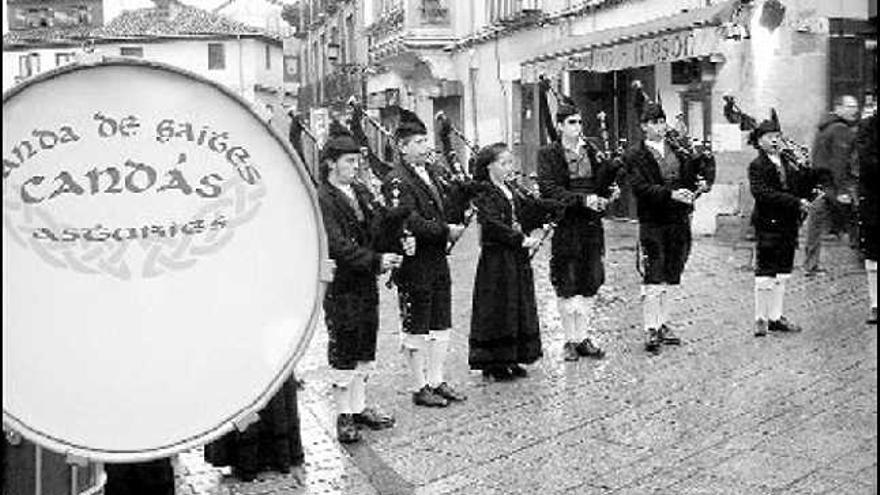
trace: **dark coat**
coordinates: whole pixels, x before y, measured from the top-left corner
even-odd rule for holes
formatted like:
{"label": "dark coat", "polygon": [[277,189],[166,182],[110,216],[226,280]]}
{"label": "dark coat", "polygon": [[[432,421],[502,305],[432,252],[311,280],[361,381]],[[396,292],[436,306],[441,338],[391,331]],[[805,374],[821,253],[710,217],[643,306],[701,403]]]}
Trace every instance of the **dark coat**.
{"label": "dark coat", "polygon": [[836,115],[832,114],[824,119],[820,124],[812,148],[812,159],[814,168],[824,172],[822,177],[826,178],[824,185],[829,195],[829,199],[835,201],[837,194],[852,193],[855,189],[857,174],[853,166],[853,154],[856,131],[855,125]]}
{"label": "dark coat", "polygon": [[699,177],[703,177],[711,186],[714,180],[714,160],[707,162],[700,158],[693,158],[673,150],[680,165],[678,177],[673,183],[667,183],[663,178],[659,164],[642,140],[625,151],[622,158],[627,168],[627,174],[637,202],[638,219],[642,223],[669,224],[687,221],[694,207],[671,199],[672,190],[683,188],[692,191],[697,191]]}
{"label": "dark coat", "polygon": [[[297,400],[297,383],[295,377],[291,376],[283,384],[279,390],[259,413],[259,420],[248,426],[243,432],[233,431],[210,443],[205,446],[204,457],[206,461],[216,467],[231,466],[237,471],[255,474],[267,467],[274,469],[301,465],[304,460]],[[155,491],[149,494],[159,493]]]}
{"label": "dark coat", "polygon": [[587,152],[592,168],[593,180],[586,190],[576,191],[572,190],[568,166],[563,145],[558,141],[539,149],[538,155],[538,182],[542,198],[555,202],[562,209],[562,215],[554,232],[551,253],[554,258],[567,257],[580,257],[584,251],[584,243],[592,242],[584,232],[602,228],[602,214],[596,212],[583,206],[585,195],[592,194],[607,198],[611,195],[611,188],[617,175],[618,168],[608,161],[598,159],[596,148],[591,143],[587,143]]}
{"label": "dark coat", "polygon": [[796,237],[802,219],[800,207],[801,199],[810,199],[813,190],[817,184],[817,173],[811,169],[798,169],[783,156],[783,163],[786,171],[788,190],[784,189],[776,167],[763,151],[759,151],[759,155],[749,164],[748,173],[751,190],[755,203],[751,218],[752,225],[759,231],[788,234]]}
{"label": "dark coat", "polygon": [[880,209],[878,209],[878,187],[880,187],[880,167],[878,163],[877,134],[878,132],[876,115],[871,117],[862,124],[855,144],[859,176],[859,199],[860,245],[867,259],[878,260],[878,234],[880,234]]}
{"label": "dark coat", "polygon": [[437,178],[435,170],[429,168],[428,171],[437,192],[436,196],[410,165],[400,162],[384,179],[383,191],[386,201],[393,201],[396,196],[403,219],[403,227],[416,238],[416,250],[414,256],[405,256],[401,267],[395,272],[395,283],[406,290],[428,290],[440,272],[448,271],[446,252],[449,230],[445,199],[447,192]]}
{"label": "dark coat", "polygon": [[[513,211],[510,203],[501,190],[489,183],[483,183],[476,190],[477,217],[479,222],[481,251],[475,278],[472,303],[471,330],[469,340],[469,364],[472,369],[483,369],[490,366],[534,362],[542,356],[538,317],[536,308],[533,275],[528,252],[522,245],[525,235],[513,227]],[[539,220],[542,216],[542,207],[536,200],[515,195],[514,203],[523,231],[527,232],[540,226]]]}
{"label": "dark coat", "polygon": [[328,356],[330,365],[338,369],[354,369],[358,361],[372,361],[375,357],[379,299],[377,283],[382,254],[373,248],[373,227],[376,215],[369,192],[361,186],[354,186],[354,191],[365,219],[360,222],[345,193],[325,181],[319,189],[319,201],[328,242],[329,255],[336,265],[333,279],[326,291],[324,301],[325,320],[329,335]]}

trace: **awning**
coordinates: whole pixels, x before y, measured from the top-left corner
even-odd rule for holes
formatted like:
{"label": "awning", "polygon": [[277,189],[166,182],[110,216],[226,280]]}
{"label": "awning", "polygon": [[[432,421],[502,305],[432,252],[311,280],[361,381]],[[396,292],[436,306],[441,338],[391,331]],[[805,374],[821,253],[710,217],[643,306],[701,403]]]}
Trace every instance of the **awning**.
{"label": "awning", "polygon": [[563,59],[567,69],[604,72],[708,55],[717,50],[717,43],[723,38],[718,32],[717,26],[729,21],[740,0],[728,0],[718,4],[640,23],[557,40],[539,51],[543,54],[525,62],[532,70],[548,63],[558,63]]}

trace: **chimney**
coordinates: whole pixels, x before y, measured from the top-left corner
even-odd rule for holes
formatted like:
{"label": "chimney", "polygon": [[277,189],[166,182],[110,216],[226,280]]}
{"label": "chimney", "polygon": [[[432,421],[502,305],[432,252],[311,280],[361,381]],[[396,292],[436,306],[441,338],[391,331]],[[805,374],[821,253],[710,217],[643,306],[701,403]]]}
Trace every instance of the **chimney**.
{"label": "chimney", "polygon": [[174,19],[181,10],[181,6],[177,0],[152,0],[157,10],[161,12],[163,17],[169,20]]}

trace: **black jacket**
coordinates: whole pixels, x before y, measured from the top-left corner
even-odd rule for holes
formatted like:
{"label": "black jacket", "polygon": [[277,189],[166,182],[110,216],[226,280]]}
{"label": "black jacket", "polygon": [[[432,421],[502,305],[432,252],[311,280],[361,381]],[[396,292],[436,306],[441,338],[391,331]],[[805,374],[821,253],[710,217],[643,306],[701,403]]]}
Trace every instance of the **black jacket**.
{"label": "black jacket", "polygon": [[812,159],[814,168],[824,172],[822,176],[824,185],[833,200],[839,194],[852,192],[855,188],[857,177],[857,172],[853,166],[853,153],[857,127],[852,123],[832,113],[820,123],[812,148]]}
{"label": "black jacket", "polygon": [[755,203],[751,218],[752,223],[757,230],[797,234],[798,228],[802,219],[800,207],[801,199],[810,199],[814,188],[817,184],[815,171],[811,169],[799,169],[783,157],[783,162],[786,172],[788,189],[784,189],[777,168],[762,150],[749,166],[748,173],[751,190]]}
{"label": "black jacket", "polygon": [[878,132],[876,115],[866,120],[861,126],[856,143],[856,147],[859,176],[859,209],[861,248],[868,259],[877,260],[880,253],[878,246],[878,234],[880,234],[880,208],[878,208],[878,187],[880,187],[880,166],[878,162],[877,133]]}
{"label": "black jacket", "polygon": [[673,151],[680,164],[678,179],[668,185],[662,176],[660,166],[642,140],[625,151],[621,159],[627,167],[627,174],[637,202],[637,212],[639,221],[645,223],[677,223],[687,220],[694,207],[671,199],[671,191],[682,188],[692,191],[697,191],[699,177],[703,177],[711,187],[714,180],[714,159],[692,158],[681,153]]}

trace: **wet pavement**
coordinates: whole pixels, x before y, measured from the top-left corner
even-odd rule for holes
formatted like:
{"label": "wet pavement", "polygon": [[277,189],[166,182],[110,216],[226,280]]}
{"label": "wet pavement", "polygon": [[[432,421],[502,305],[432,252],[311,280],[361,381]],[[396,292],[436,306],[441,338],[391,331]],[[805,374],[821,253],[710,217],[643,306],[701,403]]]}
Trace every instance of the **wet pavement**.
{"label": "wet pavement", "polygon": [[607,223],[606,284],[600,293],[597,316],[598,338],[608,354],[604,360],[566,363],[561,358],[562,332],[547,271],[548,245],[534,261],[537,295],[545,354],[524,379],[510,383],[489,383],[467,368],[467,346],[473,277],[478,254],[476,230],[471,227],[452,255],[454,328],[447,368],[449,381],[470,396],[467,402],[444,409],[416,408],[406,390],[409,376],[398,347],[398,321],[394,293],[383,288],[377,370],[368,384],[368,401],[397,416],[395,429],[366,433],[363,444],[345,448],[334,440],[335,425],[326,372],[326,331],[319,329],[297,372],[307,385],[299,398],[307,464],[291,474],[266,473],[255,483],[240,483],[202,462],[200,449],[181,455],[177,462],[179,494],[618,494],[877,494],[877,327],[864,324],[868,303],[864,272],[854,253],[842,243],[830,243],[823,253],[827,273],[811,279],[797,271],[788,284],[785,315],[804,326],[804,333],[753,338],[753,279],[750,243],[724,243],[712,238],[696,238],[680,292],[674,296],[673,319],[685,345],[665,348],[658,357],[643,352],[638,277],[635,267],[635,223]]}

